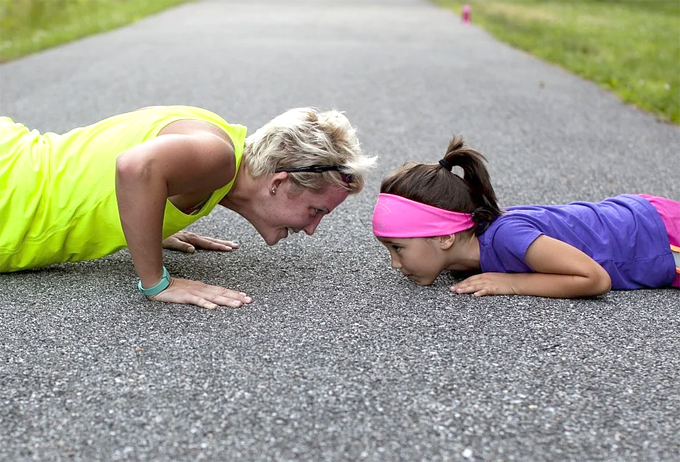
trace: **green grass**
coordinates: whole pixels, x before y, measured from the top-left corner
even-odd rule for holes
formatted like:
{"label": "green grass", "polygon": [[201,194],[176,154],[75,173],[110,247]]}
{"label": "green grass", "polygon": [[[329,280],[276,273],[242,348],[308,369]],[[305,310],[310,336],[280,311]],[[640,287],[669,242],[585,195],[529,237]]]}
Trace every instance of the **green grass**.
{"label": "green grass", "polygon": [[144,17],[190,0],[0,0],[0,62],[7,61],[93,34],[116,28],[136,21]]}
{"label": "green grass", "polygon": [[574,0],[570,1],[542,0],[471,0],[467,2],[452,0],[434,0],[441,5],[450,8],[458,15],[464,2],[470,4],[472,22],[487,30],[499,39],[548,61],[557,64],[578,75],[591,80],[616,93],[625,101],[655,114],[663,120],[680,123],[680,0]]}

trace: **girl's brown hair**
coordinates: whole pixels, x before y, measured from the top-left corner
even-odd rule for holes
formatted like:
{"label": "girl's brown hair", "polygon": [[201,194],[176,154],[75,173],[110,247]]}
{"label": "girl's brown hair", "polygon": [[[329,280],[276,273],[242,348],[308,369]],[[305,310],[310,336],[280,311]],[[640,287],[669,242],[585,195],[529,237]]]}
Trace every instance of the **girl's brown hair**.
{"label": "girl's brown hair", "polygon": [[[466,145],[462,136],[456,135],[451,140],[443,159],[439,163],[429,164],[407,163],[400,169],[390,174],[382,182],[380,192],[402,196],[408,199],[450,211],[473,214],[476,235],[481,234],[502,212],[498,205],[495,193],[491,184],[488,172],[484,164],[486,160],[482,154]],[[461,167],[464,173],[462,178],[450,170],[456,166]]]}

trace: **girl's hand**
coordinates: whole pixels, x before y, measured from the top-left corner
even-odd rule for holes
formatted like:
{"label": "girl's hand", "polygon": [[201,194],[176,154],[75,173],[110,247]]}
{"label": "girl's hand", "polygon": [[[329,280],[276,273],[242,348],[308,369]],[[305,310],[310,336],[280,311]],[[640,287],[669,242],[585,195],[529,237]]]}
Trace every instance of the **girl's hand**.
{"label": "girl's hand", "polygon": [[472,276],[451,287],[449,291],[459,294],[471,293],[475,296],[494,295],[514,295],[519,294],[513,283],[517,280],[517,274],[497,273],[490,272],[488,273],[483,273]]}
{"label": "girl's hand", "polygon": [[174,234],[162,241],[162,247],[189,253],[195,252],[196,248],[201,249],[217,251],[230,251],[239,248],[238,243],[209,237],[201,236],[191,232],[181,231]]}
{"label": "girl's hand", "polygon": [[526,262],[536,272],[530,273],[484,273],[473,276],[451,287],[451,291],[457,293],[471,293],[476,296],[489,295],[527,295],[557,298],[571,298],[590,297],[604,294],[611,290],[611,279],[606,270],[590,257],[573,246],[541,234],[528,248],[526,254]]}
{"label": "girl's hand", "polygon": [[153,300],[170,303],[189,304],[212,310],[216,309],[220,306],[237,307],[251,303],[252,299],[244,293],[216,286],[209,285],[198,281],[176,278],[172,278],[168,288],[156,295],[148,298]]}

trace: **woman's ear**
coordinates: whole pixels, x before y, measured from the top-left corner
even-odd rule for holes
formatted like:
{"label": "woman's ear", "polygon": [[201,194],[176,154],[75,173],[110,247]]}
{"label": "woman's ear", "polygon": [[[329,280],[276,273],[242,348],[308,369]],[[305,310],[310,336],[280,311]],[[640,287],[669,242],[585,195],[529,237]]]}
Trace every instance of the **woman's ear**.
{"label": "woman's ear", "polygon": [[288,177],[288,172],[276,172],[271,178],[267,184],[268,184],[269,193],[272,195],[275,195],[277,190],[279,189],[281,185]]}
{"label": "woman's ear", "polygon": [[454,244],[456,239],[456,235],[454,234],[449,234],[451,235],[440,236],[439,239],[440,248],[446,251],[453,247]]}

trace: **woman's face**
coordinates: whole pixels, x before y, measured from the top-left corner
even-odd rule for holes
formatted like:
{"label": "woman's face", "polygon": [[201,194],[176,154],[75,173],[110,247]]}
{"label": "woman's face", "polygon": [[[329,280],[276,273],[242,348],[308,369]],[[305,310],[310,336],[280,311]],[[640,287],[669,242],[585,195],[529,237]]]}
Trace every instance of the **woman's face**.
{"label": "woman's face", "polygon": [[443,252],[438,244],[439,238],[410,238],[406,239],[388,238],[377,238],[381,243],[387,247],[390,253],[391,263],[391,267],[400,270],[404,276],[419,285],[428,285],[432,284],[441,272],[446,269],[446,265]]}
{"label": "woman's face", "polygon": [[253,224],[268,245],[274,245],[280,240],[286,238],[290,233],[303,231],[310,236],[314,233],[322,218],[333,210],[347,198],[348,191],[338,186],[330,186],[323,191],[316,191],[300,187],[294,184],[289,179],[274,187],[274,192],[269,194],[268,201],[262,205],[258,222]]}

